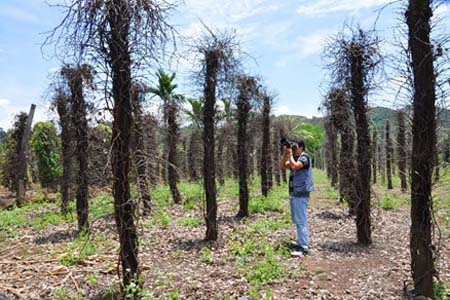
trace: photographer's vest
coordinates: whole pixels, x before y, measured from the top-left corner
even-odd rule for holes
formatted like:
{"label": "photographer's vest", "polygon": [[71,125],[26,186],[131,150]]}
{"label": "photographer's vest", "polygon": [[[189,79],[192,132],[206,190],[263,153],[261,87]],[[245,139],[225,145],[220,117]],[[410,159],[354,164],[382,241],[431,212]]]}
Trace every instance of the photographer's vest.
{"label": "photographer's vest", "polygon": [[[289,185],[289,192],[290,196],[297,197],[309,197],[310,193],[314,190],[314,186],[313,182],[311,161],[307,153],[303,152],[296,160],[300,159],[304,166],[299,170],[295,171],[291,170],[290,172]],[[308,163],[304,163],[304,161]]]}

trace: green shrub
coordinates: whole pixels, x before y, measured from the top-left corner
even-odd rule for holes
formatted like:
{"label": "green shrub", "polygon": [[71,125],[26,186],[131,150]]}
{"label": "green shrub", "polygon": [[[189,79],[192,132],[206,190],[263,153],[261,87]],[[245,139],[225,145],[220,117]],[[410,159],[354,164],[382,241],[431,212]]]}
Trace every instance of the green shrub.
{"label": "green shrub", "polygon": [[281,277],[283,273],[282,267],[280,263],[275,258],[270,256],[255,265],[246,272],[244,276],[249,283],[254,286],[261,286],[271,282],[276,279]]}
{"label": "green shrub", "polygon": [[38,177],[42,187],[55,187],[57,180],[62,174],[61,158],[60,153],[61,143],[56,131],[54,124],[49,121],[47,122],[39,122],[35,124],[30,141],[30,146],[36,157],[38,170]]}
{"label": "green shrub", "polygon": [[387,210],[391,210],[395,208],[396,206],[395,200],[394,196],[390,193],[386,193],[383,198],[380,204],[380,207],[383,209]]}

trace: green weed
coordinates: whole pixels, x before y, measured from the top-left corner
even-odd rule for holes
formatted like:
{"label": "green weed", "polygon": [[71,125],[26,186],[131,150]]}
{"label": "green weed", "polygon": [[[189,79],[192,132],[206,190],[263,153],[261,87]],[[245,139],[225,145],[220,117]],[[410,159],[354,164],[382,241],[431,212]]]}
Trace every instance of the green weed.
{"label": "green weed", "polygon": [[206,246],[203,246],[200,251],[200,261],[207,264],[213,264],[214,262],[214,258],[212,252],[210,248]]}
{"label": "green weed", "polygon": [[176,291],[171,291],[167,297],[166,299],[169,300],[179,300],[180,298],[179,292],[175,290]]}
{"label": "green weed", "polygon": [[449,300],[450,298],[450,283],[438,282],[434,282],[433,285],[433,300]]}
{"label": "green weed", "polygon": [[179,225],[191,227],[197,227],[203,224],[204,224],[204,220],[202,218],[195,216],[191,216],[193,217],[183,217],[176,220],[176,223]]}
{"label": "green weed", "polygon": [[261,286],[272,282],[276,279],[281,277],[283,273],[283,269],[281,265],[275,257],[269,256],[256,264],[246,272],[244,276],[249,283],[253,286]]}
{"label": "green weed", "polygon": [[97,281],[97,276],[94,274],[89,274],[86,279],[87,282],[92,285],[96,285],[98,280]]}
{"label": "green weed", "polygon": [[68,219],[56,211],[50,211],[46,210],[34,215],[32,219],[30,224],[32,228],[39,230],[44,229],[49,225],[55,225],[60,224],[66,221]]}
{"label": "green weed", "polygon": [[142,224],[147,227],[150,228],[154,226],[160,226],[164,228],[168,227],[170,223],[170,217],[165,210],[157,210],[152,213],[151,218],[148,219],[144,221],[143,222]]}
{"label": "green weed", "polygon": [[53,293],[54,297],[56,297],[55,300],[80,300],[84,299],[84,296],[75,292],[71,291],[69,291],[66,289],[62,287],[60,288],[58,288],[54,289],[52,293]]}
{"label": "green weed", "polygon": [[283,204],[281,199],[272,194],[270,194],[270,195],[266,197],[262,196],[251,198],[248,207],[248,209],[251,214],[258,213],[264,213],[268,211],[282,211],[283,209]]}
{"label": "green weed", "polygon": [[6,237],[14,237],[19,233],[18,229],[23,227],[27,222],[25,215],[26,210],[25,206],[20,208],[16,208],[12,210],[8,210],[0,211],[0,233]]}
{"label": "green weed", "polygon": [[89,212],[92,217],[96,219],[100,218],[104,218],[106,216],[113,214],[114,210],[113,205],[114,200],[111,194],[103,193],[98,195],[91,199],[90,200],[90,205]]}
{"label": "green weed", "polygon": [[289,220],[284,218],[281,220],[279,220],[271,218],[264,218],[249,222],[248,226],[248,230],[250,234],[259,233],[265,233],[265,234],[276,231],[276,230],[290,226],[290,224]]}
{"label": "green weed", "polygon": [[385,194],[380,204],[380,207],[385,210],[391,210],[395,208],[396,208],[397,204],[396,202],[397,202],[393,195],[390,193],[385,193]]}
{"label": "green weed", "polygon": [[86,236],[81,236],[76,239],[72,242],[66,243],[65,253],[59,257],[58,262],[62,265],[67,266],[71,266],[79,264],[87,258],[92,255],[100,253],[101,249],[99,246],[99,240],[90,240],[88,235],[84,235]]}
{"label": "green weed", "polygon": [[225,200],[231,198],[237,198],[239,195],[239,186],[238,182],[234,179],[230,178],[226,178],[223,186],[218,186],[218,199],[221,200]]}
{"label": "green weed", "polygon": [[182,205],[184,211],[188,211],[193,209],[197,207],[202,203],[203,197],[203,188],[202,184],[190,182],[180,182],[179,187],[180,191],[183,196],[183,201]]}
{"label": "green weed", "polygon": [[257,288],[254,287],[250,289],[249,292],[250,299],[255,300],[271,300],[273,299],[272,292],[270,289],[265,289],[264,292],[259,291]]}

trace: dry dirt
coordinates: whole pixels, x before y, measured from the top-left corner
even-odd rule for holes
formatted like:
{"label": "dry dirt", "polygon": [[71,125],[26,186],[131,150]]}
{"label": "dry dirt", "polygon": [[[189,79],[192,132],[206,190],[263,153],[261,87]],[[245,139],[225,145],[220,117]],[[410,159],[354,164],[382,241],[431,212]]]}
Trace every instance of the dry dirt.
{"label": "dry dirt", "polygon": [[[261,294],[266,290],[271,290],[272,298],[281,300],[294,299],[381,299],[386,300],[414,299],[407,294],[411,287],[409,257],[409,209],[404,207],[389,211],[378,209],[373,211],[373,245],[367,248],[356,245],[354,220],[348,217],[345,208],[328,199],[320,199],[313,196],[309,210],[311,249],[310,255],[303,258],[282,257],[283,276],[260,288]],[[244,222],[233,217],[236,211],[236,199],[231,199],[220,203],[220,239],[210,245],[202,241],[205,231],[204,224],[195,227],[178,225],[174,220],[187,214],[178,205],[169,210],[171,222],[167,225],[139,226],[141,236],[140,259],[146,287],[159,299],[179,299],[169,297],[170,292],[178,291],[180,299],[224,299],[226,295],[231,299],[254,299],[248,294],[251,287],[244,277],[245,272],[228,246],[248,229],[248,225],[264,218],[286,220],[287,209],[283,212],[271,212],[264,215],[253,216]],[[0,300],[12,299],[65,299],[56,293],[55,289],[70,291],[86,296],[66,299],[93,299],[119,281],[117,275],[117,243],[114,231],[114,220],[111,215],[91,222],[92,238],[102,237],[101,252],[90,256],[71,266],[63,266],[59,261],[67,249],[67,243],[73,240],[76,221],[48,227],[41,231],[30,229],[23,230],[19,236],[0,241]],[[255,238],[265,240],[277,249],[296,235],[294,225],[267,232],[255,232]],[[440,243],[440,258],[438,263],[441,280],[450,281],[450,249],[449,237],[445,236]],[[205,246],[211,246],[212,263],[202,261],[201,249]],[[189,214],[200,214],[198,210]]]}

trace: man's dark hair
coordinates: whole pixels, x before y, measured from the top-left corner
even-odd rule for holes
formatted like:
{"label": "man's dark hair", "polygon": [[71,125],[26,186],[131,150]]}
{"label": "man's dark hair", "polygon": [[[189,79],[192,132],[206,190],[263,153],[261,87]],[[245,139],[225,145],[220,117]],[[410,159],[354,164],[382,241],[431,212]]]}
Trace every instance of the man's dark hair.
{"label": "man's dark hair", "polygon": [[303,151],[307,150],[306,149],[306,148],[305,144],[303,140],[295,140],[294,142],[300,147],[302,147]]}

